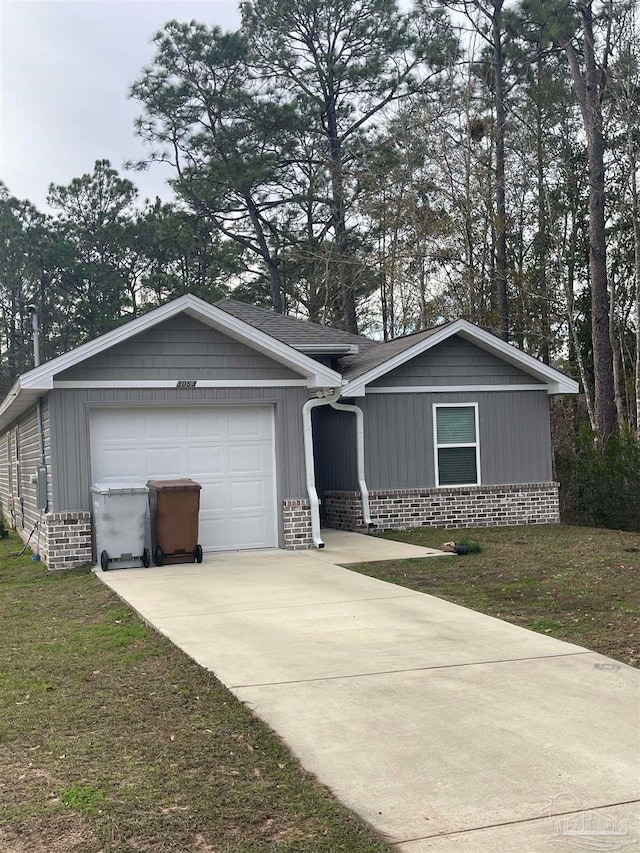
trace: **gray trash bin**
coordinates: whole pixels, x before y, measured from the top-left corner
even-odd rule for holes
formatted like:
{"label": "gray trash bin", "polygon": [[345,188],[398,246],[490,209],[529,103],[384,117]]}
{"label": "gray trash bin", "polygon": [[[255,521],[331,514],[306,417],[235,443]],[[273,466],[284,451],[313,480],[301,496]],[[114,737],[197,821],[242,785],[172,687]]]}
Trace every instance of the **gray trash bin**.
{"label": "gray trash bin", "polygon": [[94,527],[98,560],[103,572],[114,566],[124,568],[150,565],[150,553],[146,546],[148,522],[148,488],[143,483],[129,482],[119,483],[98,483],[91,486],[93,509]]}

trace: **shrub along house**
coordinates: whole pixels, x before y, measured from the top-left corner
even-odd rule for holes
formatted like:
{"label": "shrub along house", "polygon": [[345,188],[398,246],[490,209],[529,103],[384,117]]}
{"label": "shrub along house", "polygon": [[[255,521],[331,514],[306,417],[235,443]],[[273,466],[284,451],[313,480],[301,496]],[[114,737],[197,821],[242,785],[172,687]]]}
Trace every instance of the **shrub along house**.
{"label": "shrub along house", "polygon": [[90,486],[94,482],[115,482],[186,476],[201,482],[200,540],[205,550],[322,547],[320,524],[352,530],[432,525],[445,527],[556,522],[558,518],[558,487],[552,480],[549,394],[577,393],[576,382],[462,319],[383,344],[227,299],[213,305],[187,294],[22,375],[0,406],[0,500],[5,514],[25,539],[33,529],[43,558],[53,570],[92,559]]}

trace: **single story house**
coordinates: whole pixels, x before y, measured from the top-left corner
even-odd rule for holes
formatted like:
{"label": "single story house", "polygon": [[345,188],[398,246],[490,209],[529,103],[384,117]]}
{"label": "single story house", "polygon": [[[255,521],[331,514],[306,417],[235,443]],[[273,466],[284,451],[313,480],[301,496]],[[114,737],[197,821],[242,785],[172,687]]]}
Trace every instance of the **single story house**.
{"label": "single story house", "polygon": [[558,487],[552,476],[549,395],[578,392],[575,381],[463,319],[385,343],[286,316],[226,298],[214,305],[187,294],[22,375],[0,405],[0,500],[3,512],[24,538],[31,534],[51,570],[92,560],[91,483],[189,477],[201,483],[200,540],[205,550],[322,547],[321,525],[352,530],[402,528],[426,525],[454,527],[558,522]]}

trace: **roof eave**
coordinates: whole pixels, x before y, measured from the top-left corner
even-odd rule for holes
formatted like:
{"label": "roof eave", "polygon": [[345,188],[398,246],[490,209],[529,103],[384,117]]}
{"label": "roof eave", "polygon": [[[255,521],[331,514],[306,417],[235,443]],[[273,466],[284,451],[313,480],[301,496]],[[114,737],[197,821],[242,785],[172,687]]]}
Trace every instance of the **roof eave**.
{"label": "roof eave", "polygon": [[186,313],[202,322],[218,328],[238,340],[289,367],[309,380],[310,387],[339,387],[342,380],[341,375],[278,339],[193,295],[187,294],[121,326],[114,330],[48,362],[24,374],[20,379],[21,387],[46,390],[52,388],[54,376],[163,322],[180,313]]}
{"label": "roof eave", "polygon": [[546,365],[486,331],[465,320],[460,319],[446,325],[431,335],[366,372],[348,381],[344,389],[344,396],[365,396],[367,385],[422,353],[434,347],[451,336],[457,334],[475,344],[490,351],[533,376],[546,386],[547,394],[579,394],[579,384],[556,369]]}

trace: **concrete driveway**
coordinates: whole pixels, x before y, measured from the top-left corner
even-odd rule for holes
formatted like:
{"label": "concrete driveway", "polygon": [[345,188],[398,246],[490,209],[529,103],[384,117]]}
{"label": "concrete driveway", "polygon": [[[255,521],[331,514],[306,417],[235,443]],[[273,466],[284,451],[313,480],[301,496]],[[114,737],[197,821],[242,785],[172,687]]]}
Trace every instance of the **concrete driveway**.
{"label": "concrete driveway", "polygon": [[539,635],[442,600],[351,572],[334,563],[434,555],[438,552],[352,534],[329,532],[324,552],[261,551],[211,555],[201,566],[172,566],[98,573],[99,577],[154,626],[213,673],[286,740],[305,766],[404,853],[479,851],[526,853],[575,850],[640,850],[640,679],[638,671],[577,646]]}

